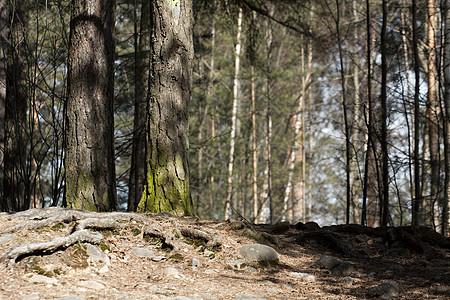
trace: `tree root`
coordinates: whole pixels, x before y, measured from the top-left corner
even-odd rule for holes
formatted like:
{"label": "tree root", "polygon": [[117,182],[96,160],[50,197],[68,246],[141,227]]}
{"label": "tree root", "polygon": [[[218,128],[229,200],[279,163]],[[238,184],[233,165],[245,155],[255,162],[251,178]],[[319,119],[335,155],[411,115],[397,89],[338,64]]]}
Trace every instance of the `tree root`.
{"label": "tree root", "polygon": [[175,251],[179,251],[180,247],[178,243],[176,241],[176,237],[174,233],[167,230],[165,230],[160,227],[156,225],[151,225],[153,226],[148,226],[144,227],[143,232],[144,235],[148,235],[151,237],[155,237],[161,240],[163,244],[163,247],[166,246],[170,248]]}
{"label": "tree root", "polygon": [[220,248],[222,244],[222,242],[219,236],[212,234],[207,233],[196,229],[185,227],[181,228],[180,227],[180,231],[183,236],[188,237],[195,239],[201,239],[205,241],[206,241],[206,248],[210,249],[211,250],[215,248]]}
{"label": "tree root", "polygon": [[38,253],[42,253],[49,254],[54,252],[59,249],[66,248],[76,243],[80,243],[85,242],[95,244],[99,244],[104,236],[97,232],[93,232],[86,230],[80,230],[75,232],[68,236],[55,238],[48,242],[30,244],[19,246],[8,251],[4,253],[0,256],[0,261],[8,260],[8,267],[10,267],[19,259],[23,257],[32,255]]}

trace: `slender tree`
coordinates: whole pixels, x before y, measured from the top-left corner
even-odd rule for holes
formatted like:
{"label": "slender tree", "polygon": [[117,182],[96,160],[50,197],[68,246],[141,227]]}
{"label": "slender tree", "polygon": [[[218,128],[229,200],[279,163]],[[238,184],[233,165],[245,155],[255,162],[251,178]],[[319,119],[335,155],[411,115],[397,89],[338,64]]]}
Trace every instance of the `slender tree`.
{"label": "slender tree", "polygon": [[65,165],[66,169],[66,178],[65,205],[70,208],[83,209],[94,211],[110,211],[117,210],[113,139],[114,132],[113,117],[114,83],[114,0],[102,0],[96,1],[72,0],[72,6],[71,27],[68,66],[67,132]]}
{"label": "slender tree", "polygon": [[128,211],[136,211],[139,202],[143,192],[145,164],[141,163],[145,161],[145,131],[146,113],[147,105],[146,101],[148,89],[148,72],[150,65],[149,55],[150,45],[150,1],[144,1],[141,6],[141,15],[140,28],[138,33],[137,26],[137,20],[135,20],[135,74],[134,124],[132,152],[129,189]]}
{"label": "slender tree", "polygon": [[[3,194],[4,166],[4,147],[5,143],[4,139],[5,129],[4,131],[5,113],[6,91],[7,78],[6,80],[8,46],[9,24],[9,8],[7,0],[0,0],[0,197],[4,200]],[[0,201],[0,211],[7,211],[8,208],[5,200]]]}
{"label": "slender tree", "polygon": [[150,51],[151,63],[149,78],[149,91],[147,99],[146,144],[146,152],[144,190],[137,211],[166,212],[189,215],[193,213],[193,206],[189,188],[188,139],[188,108],[191,95],[192,79],[193,46],[192,33],[192,0],[186,0],[158,0],[151,2],[150,12],[151,34],[151,47]]}

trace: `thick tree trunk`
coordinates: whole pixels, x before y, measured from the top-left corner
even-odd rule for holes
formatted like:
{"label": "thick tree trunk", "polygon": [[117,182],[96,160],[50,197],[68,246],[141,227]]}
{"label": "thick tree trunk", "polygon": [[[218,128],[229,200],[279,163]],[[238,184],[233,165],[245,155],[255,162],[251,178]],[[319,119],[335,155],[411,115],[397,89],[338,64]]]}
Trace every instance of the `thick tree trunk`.
{"label": "thick tree trunk", "polygon": [[15,211],[28,209],[30,204],[26,191],[26,144],[25,129],[27,125],[26,121],[27,99],[25,81],[24,53],[25,45],[25,36],[27,21],[18,1],[13,3],[14,12],[11,12],[10,19],[11,24],[10,45],[8,52],[6,91],[5,114],[5,137],[4,170],[4,198],[6,211]]}
{"label": "thick tree trunk", "polygon": [[83,209],[94,211],[112,211],[117,209],[113,139],[114,133],[113,103],[114,99],[114,0],[85,1],[79,0],[73,0],[68,67],[67,131],[65,164],[66,170],[66,192],[65,205],[70,208]]}
{"label": "thick tree trunk", "polygon": [[162,212],[170,212],[178,215],[182,214],[191,215],[193,208],[189,187],[188,138],[189,131],[188,124],[188,110],[192,85],[193,44],[192,33],[192,0],[176,1],[159,0],[152,1],[150,11],[151,19],[151,65],[149,79],[149,91],[146,130],[147,137],[146,144],[146,167],[144,189],[137,211]]}
{"label": "thick tree trunk", "polygon": [[146,113],[147,105],[146,101],[148,89],[148,78],[150,63],[149,57],[150,45],[150,1],[144,1],[141,7],[141,16],[138,45],[135,45],[137,48],[135,52],[135,102],[133,140],[130,176],[128,207],[128,211],[136,211],[138,205],[143,192],[145,172],[145,142],[145,131]]}
{"label": "thick tree trunk", "polygon": [[233,87],[233,94],[232,117],[232,124],[230,142],[230,148],[228,166],[227,192],[227,196],[225,206],[225,212],[224,219],[229,220],[231,216],[231,205],[233,185],[233,174],[235,150],[236,136],[238,125],[238,112],[240,88],[239,78],[240,74],[240,64],[241,42],[243,12],[242,8],[239,8],[238,23],[237,37],[235,51],[235,71]]}

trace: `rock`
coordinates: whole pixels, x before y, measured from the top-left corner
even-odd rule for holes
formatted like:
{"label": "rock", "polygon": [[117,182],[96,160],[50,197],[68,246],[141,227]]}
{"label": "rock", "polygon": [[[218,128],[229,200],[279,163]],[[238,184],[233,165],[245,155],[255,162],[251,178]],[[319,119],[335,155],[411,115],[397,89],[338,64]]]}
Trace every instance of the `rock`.
{"label": "rock", "polygon": [[242,269],[247,265],[245,260],[243,259],[239,259],[237,260],[230,261],[226,264],[229,266],[234,269]]}
{"label": "rock", "polygon": [[201,295],[204,299],[209,300],[216,300],[218,299],[214,296],[210,294],[206,293],[202,293]]}
{"label": "rock", "polygon": [[18,238],[16,235],[12,234],[4,234],[0,236],[0,245],[1,245],[8,242],[12,241]]}
{"label": "rock", "polygon": [[60,298],[55,299],[57,300],[84,300],[84,298],[77,296],[67,295],[69,296],[64,296]]}
{"label": "rock", "polygon": [[316,280],[315,276],[307,273],[293,272],[289,273],[290,276],[301,279],[308,282],[315,282]]}
{"label": "rock", "polygon": [[235,295],[235,299],[242,300],[265,300],[266,298],[259,296],[251,294],[237,294],[239,295]]}
{"label": "rock", "polygon": [[181,296],[177,296],[171,299],[176,300],[203,300],[199,297],[191,297]]}
{"label": "rock", "polygon": [[259,244],[250,244],[252,245],[247,245],[239,248],[238,251],[241,256],[248,262],[265,263],[278,263],[279,261],[278,253],[272,248],[268,246]]}
{"label": "rock", "polygon": [[[35,293],[32,293],[23,297],[22,296],[22,300],[38,300],[43,298],[41,297],[40,297],[39,293],[33,292]],[[2,299],[1,297],[0,299]]]}
{"label": "rock", "polygon": [[111,263],[109,257],[103,252],[95,246],[91,244],[87,244],[87,249],[86,249],[89,256],[88,261],[92,263],[97,266],[107,266],[111,265]]}
{"label": "rock", "polygon": [[137,247],[133,247],[132,250],[132,252],[135,256],[140,257],[152,257],[154,256],[154,252],[149,249],[145,248]]}
{"label": "rock", "polygon": [[177,269],[172,267],[169,267],[164,270],[164,272],[165,276],[170,277],[180,278],[180,273]]}
{"label": "rock", "polygon": [[283,284],[282,287],[290,292],[295,292],[295,290],[292,286],[285,284]]}
{"label": "rock", "polygon": [[205,274],[214,274],[218,273],[218,270],[214,269],[207,269],[206,271],[205,269]]}
{"label": "rock", "polygon": [[53,277],[49,277],[37,274],[34,274],[27,280],[32,283],[36,283],[51,284],[56,285],[58,281],[57,280],[57,279]]}
{"label": "rock", "polygon": [[372,288],[368,291],[368,295],[371,297],[378,297],[382,299],[389,299],[398,295],[398,284],[395,282],[384,282],[377,286],[373,288]]}
{"label": "rock", "polygon": [[85,281],[80,281],[75,284],[80,287],[85,288],[96,290],[101,290],[107,288],[103,284],[92,280],[89,280]]}
{"label": "rock", "polygon": [[247,266],[245,269],[248,271],[255,273],[258,273],[258,269],[255,268],[251,266]]}
{"label": "rock", "polygon": [[329,256],[324,256],[310,265],[312,267],[317,267],[322,269],[326,269],[330,270],[337,266],[340,262],[337,258]]}
{"label": "rock", "polygon": [[273,295],[275,295],[279,293],[279,290],[275,289],[271,289],[267,290],[267,293]]}
{"label": "rock", "polygon": [[334,268],[332,269],[332,273],[335,275],[350,275],[356,272],[356,269],[354,265],[348,262],[343,262],[339,264]]}
{"label": "rock", "polygon": [[201,266],[202,264],[200,260],[196,258],[192,258],[191,261],[192,268],[193,267],[197,268]]}
{"label": "rock", "polygon": [[387,272],[388,272],[392,273],[396,275],[399,275],[405,273],[405,269],[402,265],[398,264],[392,264],[388,267]]}
{"label": "rock", "polygon": [[215,253],[207,249],[205,249],[203,253],[204,255],[205,256],[211,259],[214,259],[215,257]]}
{"label": "rock", "polygon": [[353,285],[354,279],[354,278],[347,276],[346,278],[345,276],[342,280],[342,284],[347,287],[349,287]]}

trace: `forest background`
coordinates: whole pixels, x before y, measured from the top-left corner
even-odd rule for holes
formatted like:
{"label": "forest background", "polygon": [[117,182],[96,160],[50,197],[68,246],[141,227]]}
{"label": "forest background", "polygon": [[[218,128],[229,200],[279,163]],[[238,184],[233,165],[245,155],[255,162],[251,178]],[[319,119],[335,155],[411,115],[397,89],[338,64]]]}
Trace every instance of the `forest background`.
{"label": "forest background", "polygon": [[[193,213],[202,218],[221,220],[240,217],[256,223],[297,222],[315,221],[321,224],[358,223],[370,226],[391,225],[427,225],[446,235],[449,222],[448,213],[450,190],[450,32],[449,1],[426,0],[370,1],[343,0],[289,1],[249,0],[210,1],[194,0],[191,11],[184,16],[183,10],[190,1],[161,1],[157,5],[167,4],[189,20],[177,26],[189,26],[193,33],[194,57],[189,112],[189,143],[186,149],[189,159],[187,187]],[[1,59],[0,64],[0,120],[3,125],[0,135],[0,158],[1,211],[14,211],[57,204],[81,209],[67,201],[67,147],[73,135],[68,128],[71,113],[70,84],[78,85],[75,76],[70,77],[72,48],[75,10],[80,1],[14,1],[0,0]],[[149,151],[146,145],[152,134],[143,134],[148,125],[152,68],[152,29],[155,22],[154,1],[103,1],[115,16],[114,29],[115,48],[113,97],[114,129],[114,160],[104,167],[114,170],[117,193],[109,200],[118,203],[102,210],[147,210],[142,201]]]}

